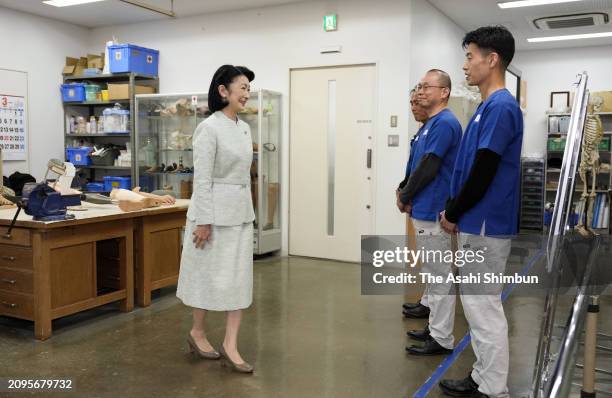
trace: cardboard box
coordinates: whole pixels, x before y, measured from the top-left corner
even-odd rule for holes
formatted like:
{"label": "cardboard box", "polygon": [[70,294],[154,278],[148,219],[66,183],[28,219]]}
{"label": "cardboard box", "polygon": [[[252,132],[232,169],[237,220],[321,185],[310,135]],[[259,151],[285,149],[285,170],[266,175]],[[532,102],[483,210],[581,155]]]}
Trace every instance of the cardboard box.
{"label": "cardboard box", "polygon": [[80,59],[70,57],[66,57],[65,66],[64,66],[62,74],[65,76],[69,76],[73,75],[77,64],[79,60]]}
{"label": "cardboard box", "polygon": [[[108,83],[109,100],[117,100],[130,99],[129,84],[118,84]],[[151,94],[155,93],[155,88],[153,87],[135,85],[135,94]]]}
{"label": "cardboard box", "polygon": [[87,57],[87,68],[91,69],[93,68],[102,70],[104,66],[104,54],[100,55],[92,54],[88,54]]}
{"label": "cardboard box", "polygon": [[84,71],[87,67],[87,58],[85,57],[81,57],[78,61],[75,68],[74,72],[74,76],[82,76]]}

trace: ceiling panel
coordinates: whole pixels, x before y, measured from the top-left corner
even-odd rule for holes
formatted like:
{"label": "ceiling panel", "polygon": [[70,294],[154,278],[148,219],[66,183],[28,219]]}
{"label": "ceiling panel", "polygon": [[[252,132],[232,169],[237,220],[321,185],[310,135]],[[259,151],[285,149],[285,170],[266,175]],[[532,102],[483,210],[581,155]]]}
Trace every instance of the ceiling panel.
{"label": "ceiling panel", "polygon": [[536,18],[552,16],[590,12],[594,11],[607,13],[612,17],[612,0],[586,0],[569,3],[509,9],[500,9],[495,0],[428,0],[431,4],[464,29],[468,31],[484,25],[499,24],[505,25],[514,35],[518,50],[534,50],[546,48],[559,48],[581,46],[604,45],[612,45],[612,38],[605,38],[544,43],[528,43],[527,38],[534,37],[563,35],[612,31],[612,23],[596,27],[576,28],[541,31],[535,28],[532,22]]}
{"label": "ceiling panel", "polygon": [[[170,17],[115,0],[106,0],[99,2],[60,8],[44,4],[41,0],[0,0],[0,6],[90,28],[105,26],[127,24],[171,18]],[[257,8],[297,2],[304,0],[174,0],[174,11],[178,17],[184,17],[218,12]],[[163,9],[170,10],[171,0],[139,0],[142,2]]]}

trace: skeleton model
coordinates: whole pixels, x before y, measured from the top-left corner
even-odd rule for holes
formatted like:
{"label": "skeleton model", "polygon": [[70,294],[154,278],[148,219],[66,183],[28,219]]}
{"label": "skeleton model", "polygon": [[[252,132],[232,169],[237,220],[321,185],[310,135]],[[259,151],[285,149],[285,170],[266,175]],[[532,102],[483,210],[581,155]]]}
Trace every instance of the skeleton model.
{"label": "skeleton model", "polygon": [[[603,136],[603,127],[599,115],[595,115],[594,112],[599,112],[603,104],[603,98],[596,96],[591,98],[589,105],[588,105],[581,150],[581,161],[579,167],[579,174],[583,184],[583,192],[581,196],[580,203],[581,212],[579,216],[579,220],[576,231],[585,236],[594,234],[589,228],[591,227],[593,215],[593,205],[596,194],[595,191],[597,174],[600,172],[599,152],[598,148]],[[589,194],[587,184],[587,172],[591,171],[591,190]],[[586,224],[582,223],[585,209],[587,212],[587,220]],[[588,202],[588,210],[586,205]]]}

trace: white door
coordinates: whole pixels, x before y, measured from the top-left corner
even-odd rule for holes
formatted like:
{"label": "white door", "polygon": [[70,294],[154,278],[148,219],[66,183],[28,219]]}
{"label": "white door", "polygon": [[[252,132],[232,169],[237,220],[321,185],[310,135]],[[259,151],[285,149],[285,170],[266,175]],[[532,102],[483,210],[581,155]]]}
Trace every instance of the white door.
{"label": "white door", "polygon": [[290,185],[289,222],[289,254],[346,261],[360,261],[360,239],[362,234],[372,234],[374,225],[373,184],[375,89],[376,69],[374,65],[291,70],[290,117]]}

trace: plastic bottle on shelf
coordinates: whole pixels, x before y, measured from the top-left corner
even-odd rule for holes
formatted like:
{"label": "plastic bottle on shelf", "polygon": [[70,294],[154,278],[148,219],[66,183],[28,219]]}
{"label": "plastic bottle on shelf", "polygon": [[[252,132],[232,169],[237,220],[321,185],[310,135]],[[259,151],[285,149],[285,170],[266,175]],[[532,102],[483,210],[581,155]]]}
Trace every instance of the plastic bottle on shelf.
{"label": "plastic bottle on shelf", "polygon": [[73,116],[72,115],[69,119],[69,133],[71,134],[75,134],[76,132],[76,118]]}
{"label": "plastic bottle on shelf", "polygon": [[97,129],[97,124],[95,116],[91,115],[93,116],[90,116],[90,123],[89,121],[90,128],[90,133],[93,134],[97,134],[98,128]]}

